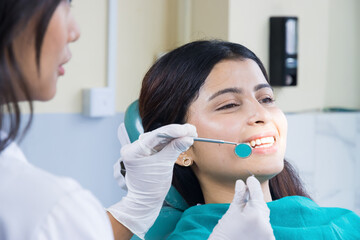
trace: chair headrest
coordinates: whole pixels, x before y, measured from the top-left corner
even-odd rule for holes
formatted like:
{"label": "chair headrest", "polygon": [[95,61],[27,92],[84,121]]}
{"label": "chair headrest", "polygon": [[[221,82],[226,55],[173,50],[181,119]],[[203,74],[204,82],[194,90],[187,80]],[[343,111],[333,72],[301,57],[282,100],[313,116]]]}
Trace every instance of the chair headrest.
{"label": "chair headrest", "polygon": [[141,118],[139,114],[138,101],[139,100],[136,100],[130,104],[126,110],[124,118],[124,122],[127,133],[131,142],[135,142],[144,131]]}

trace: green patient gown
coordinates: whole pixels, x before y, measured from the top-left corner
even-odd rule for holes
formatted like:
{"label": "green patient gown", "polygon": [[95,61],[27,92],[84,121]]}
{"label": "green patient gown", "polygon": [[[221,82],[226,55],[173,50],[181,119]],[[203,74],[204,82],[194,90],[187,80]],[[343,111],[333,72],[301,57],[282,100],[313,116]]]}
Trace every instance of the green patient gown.
{"label": "green patient gown", "polygon": [[[298,196],[292,196],[283,198],[267,203],[270,210],[270,220],[276,239],[289,239],[293,240],[300,239],[360,239],[360,217],[352,211],[340,208],[326,208],[320,207],[310,199]],[[228,209],[229,204],[207,204],[191,207],[184,212],[175,229],[168,239],[174,240],[181,239],[192,240],[207,239],[218,221]],[[238,239],[242,239],[240,235]]]}

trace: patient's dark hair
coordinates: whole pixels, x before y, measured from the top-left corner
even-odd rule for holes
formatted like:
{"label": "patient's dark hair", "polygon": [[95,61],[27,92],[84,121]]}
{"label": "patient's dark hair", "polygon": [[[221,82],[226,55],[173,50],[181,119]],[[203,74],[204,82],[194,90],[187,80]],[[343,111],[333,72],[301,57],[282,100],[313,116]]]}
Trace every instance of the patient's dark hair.
{"label": "patient's dark hair", "polygon": [[[0,152],[5,149],[7,145],[16,139],[20,133],[21,114],[20,107],[18,103],[19,100],[15,91],[15,80],[29,104],[30,110],[30,116],[24,131],[25,132],[31,124],[33,109],[30,93],[25,81],[26,77],[22,72],[14,52],[14,39],[29,26],[29,23],[35,21],[34,32],[35,43],[34,48],[36,52],[36,61],[38,69],[40,69],[40,54],[44,36],[50,20],[54,12],[61,0],[1,0],[0,3],[0,131],[7,131],[7,136],[0,139]],[[8,116],[8,121],[5,125],[6,119]]]}
{"label": "patient's dark hair", "polygon": [[[139,101],[139,110],[145,132],[150,131],[162,126],[173,123],[183,124],[186,120],[186,114],[190,104],[198,97],[200,87],[204,84],[205,80],[215,65],[221,61],[230,59],[239,60],[251,59],[257,63],[266,79],[269,80],[266,71],[262,63],[254,53],[245,47],[239,44],[215,40],[210,41],[198,41],[186,44],[166,54],[155,63],[146,74],[143,80]],[[179,192],[190,206],[204,203],[203,194],[198,180],[191,167],[185,167],[175,164],[173,179],[173,185]],[[287,196],[296,195],[309,197],[303,187],[299,177],[289,163],[285,160],[284,168],[282,172],[270,180],[270,189],[273,200]]]}

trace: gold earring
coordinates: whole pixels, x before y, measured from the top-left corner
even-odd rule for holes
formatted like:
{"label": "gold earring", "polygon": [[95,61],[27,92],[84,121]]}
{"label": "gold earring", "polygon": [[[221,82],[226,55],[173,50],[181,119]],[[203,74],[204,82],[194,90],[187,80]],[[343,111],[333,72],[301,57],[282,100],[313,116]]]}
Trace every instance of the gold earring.
{"label": "gold earring", "polygon": [[188,167],[192,165],[193,163],[192,159],[188,157],[183,157],[182,160],[183,166]]}

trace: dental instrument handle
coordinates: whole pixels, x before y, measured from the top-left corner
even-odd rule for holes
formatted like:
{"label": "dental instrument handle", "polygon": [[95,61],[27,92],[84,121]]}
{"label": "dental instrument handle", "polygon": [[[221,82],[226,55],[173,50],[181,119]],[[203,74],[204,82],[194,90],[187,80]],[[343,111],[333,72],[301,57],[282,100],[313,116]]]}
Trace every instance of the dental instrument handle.
{"label": "dental instrument handle", "polygon": [[[192,139],[194,139],[194,141],[207,142],[214,143],[227,144],[238,145],[238,143],[225,141],[224,140],[220,140],[205,138],[196,137]],[[167,138],[172,138],[172,137],[165,134],[161,134],[161,133],[157,135],[158,137]]]}
{"label": "dental instrument handle", "polygon": [[207,142],[214,143],[227,144],[238,145],[238,143],[225,141],[223,140],[218,140],[206,138],[202,138],[198,137],[193,139],[195,140],[193,141]]}

